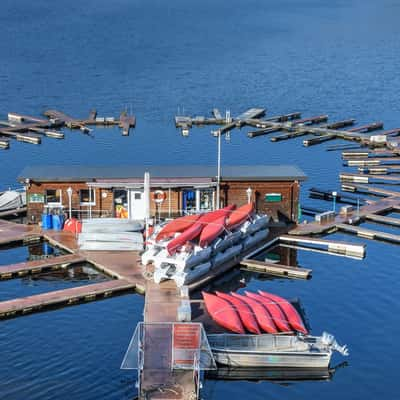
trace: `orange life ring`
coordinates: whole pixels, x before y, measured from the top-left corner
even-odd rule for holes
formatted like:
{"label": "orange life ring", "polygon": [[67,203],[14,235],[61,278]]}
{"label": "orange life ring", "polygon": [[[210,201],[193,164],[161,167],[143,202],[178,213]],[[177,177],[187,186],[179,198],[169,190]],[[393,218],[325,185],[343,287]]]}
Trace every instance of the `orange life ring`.
{"label": "orange life ring", "polygon": [[153,192],[152,197],[155,203],[159,204],[163,203],[166,199],[167,197],[165,192],[161,190],[157,190]]}

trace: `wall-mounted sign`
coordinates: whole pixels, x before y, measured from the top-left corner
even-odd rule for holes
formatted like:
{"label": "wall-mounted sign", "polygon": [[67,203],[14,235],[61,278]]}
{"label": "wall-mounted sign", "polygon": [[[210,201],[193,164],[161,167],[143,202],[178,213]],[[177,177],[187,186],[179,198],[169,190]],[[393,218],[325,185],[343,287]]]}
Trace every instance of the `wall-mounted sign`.
{"label": "wall-mounted sign", "polygon": [[28,202],[31,203],[44,203],[44,194],[32,193],[33,194],[29,194],[28,198]]}
{"label": "wall-mounted sign", "polygon": [[265,202],[281,202],[282,200],[282,194],[280,193],[266,193],[264,197]]}

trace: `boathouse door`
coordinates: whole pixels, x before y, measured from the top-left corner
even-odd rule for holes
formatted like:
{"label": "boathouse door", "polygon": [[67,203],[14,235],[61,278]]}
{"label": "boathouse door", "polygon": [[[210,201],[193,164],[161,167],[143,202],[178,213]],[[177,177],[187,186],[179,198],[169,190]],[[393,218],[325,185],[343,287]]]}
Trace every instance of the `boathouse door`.
{"label": "boathouse door", "polygon": [[133,189],[135,190],[129,190],[128,194],[129,198],[129,219],[136,220],[144,220],[145,218],[145,207],[144,194],[143,190],[139,190]]}

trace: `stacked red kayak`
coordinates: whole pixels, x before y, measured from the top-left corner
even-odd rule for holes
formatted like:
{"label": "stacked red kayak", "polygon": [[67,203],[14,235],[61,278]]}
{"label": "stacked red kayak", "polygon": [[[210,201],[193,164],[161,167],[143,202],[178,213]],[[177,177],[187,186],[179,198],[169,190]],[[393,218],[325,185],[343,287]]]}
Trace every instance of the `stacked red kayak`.
{"label": "stacked red kayak", "polygon": [[169,242],[167,248],[169,255],[173,255],[181,247],[187,242],[196,238],[206,229],[206,231],[202,239],[200,236],[200,241],[207,244],[214,240],[217,236],[221,234],[225,224],[225,218],[235,209],[236,205],[230,205],[225,208],[209,212],[200,216],[191,226]]}
{"label": "stacked red kayak", "polygon": [[235,333],[244,333],[245,330],[253,334],[259,334],[263,332],[274,334],[281,332],[292,332],[296,331],[307,335],[308,332],[301,317],[294,306],[287,300],[279,296],[262,291],[257,294],[246,291],[244,296],[236,293],[227,294],[227,293],[216,292],[216,295],[202,292],[206,308],[212,319],[219,325]]}

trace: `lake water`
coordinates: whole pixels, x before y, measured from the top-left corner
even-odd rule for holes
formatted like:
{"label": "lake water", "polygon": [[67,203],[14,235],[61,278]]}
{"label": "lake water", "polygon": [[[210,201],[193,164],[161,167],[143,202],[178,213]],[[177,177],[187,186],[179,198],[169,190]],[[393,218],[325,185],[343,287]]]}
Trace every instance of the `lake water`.
{"label": "lake water", "polygon": [[[216,141],[210,134],[210,127],[194,129],[186,139],[174,127],[173,118],[179,109],[193,115],[207,115],[214,106],[235,115],[250,107],[267,107],[269,115],[300,111],[306,116],[328,113],[331,120],[355,117],[360,124],[382,119],[387,129],[399,127],[398,62],[400,35],[398,20],[400,3],[393,0],[333,0],[329,2],[314,0],[237,0],[227,1],[97,0],[21,1],[2,0],[0,16],[0,119],[10,111],[36,115],[48,108],[55,108],[77,117],[85,117],[94,106],[101,115],[117,115],[122,110],[131,108],[137,117],[137,128],[124,138],[118,129],[95,129],[92,136],[65,129],[66,140],[44,139],[40,146],[12,142],[10,151],[0,151],[0,190],[15,185],[18,174],[26,165],[41,164],[108,165],[119,164],[216,164]],[[397,361],[400,355],[398,314],[399,246],[368,241],[367,258],[361,261],[306,252],[299,254],[299,265],[313,269],[313,279],[306,281],[264,279],[256,274],[241,273],[249,290],[265,289],[290,298],[299,297],[315,334],[329,331],[350,348],[349,366],[337,371],[330,382],[299,382],[288,385],[243,382],[205,381],[202,398],[211,399],[357,399],[394,398],[398,396]],[[0,322],[0,398],[9,400],[30,399],[132,399],[136,393],[133,374],[118,369],[137,321],[142,320],[143,298],[138,295],[127,295],[106,300]],[[343,169],[339,152],[325,152],[325,147],[335,142],[311,148],[302,148],[302,138],[274,144],[266,136],[250,140],[243,130],[232,131],[231,141],[222,144],[222,162],[226,164],[298,164],[310,178],[302,187],[302,202],[329,210],[331,203],[307,199],[307,189],[312,186],[339,189],[338,173]],[[337,233],[330,237],[340,240],[366,242],[356,237]],[[11,293],[16,297],[26,294],[20,284],[14,286]]]}

